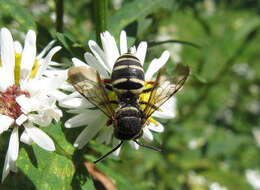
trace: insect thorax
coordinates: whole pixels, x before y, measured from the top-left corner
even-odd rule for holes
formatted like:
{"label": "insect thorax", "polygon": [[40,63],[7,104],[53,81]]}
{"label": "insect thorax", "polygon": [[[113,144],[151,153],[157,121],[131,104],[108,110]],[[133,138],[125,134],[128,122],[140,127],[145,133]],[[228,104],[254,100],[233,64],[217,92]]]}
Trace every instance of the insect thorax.
{"label": "insect thorax", "polygon": [[116,112],[116,117],[117,123],[115,127],[114,133],[115,137],[121,140],[129,140],[133,139],[138,136],[141,132],[142,128],[141,118],[141,114],[140,109],[139,110],[137,103],[136,105],[132,104],[128,104],[126,105],[118,108]]}
{"label": "insect thorax", "polygon": [[143,90],[144,88],[144,73],[143,68],[138,58],[131,54],[124,54],[118,58],[114,65],[111,78],[113,90],[116,92],[120,100],[120,97],[125,98],[132,98],[136,99]]}

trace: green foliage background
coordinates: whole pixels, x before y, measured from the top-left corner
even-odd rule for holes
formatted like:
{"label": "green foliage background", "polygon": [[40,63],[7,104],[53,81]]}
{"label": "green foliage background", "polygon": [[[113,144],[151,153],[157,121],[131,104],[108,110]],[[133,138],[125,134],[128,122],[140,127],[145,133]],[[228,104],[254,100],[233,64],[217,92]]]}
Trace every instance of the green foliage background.
{"label": "green foliage background", "polygon": [[[176,64],[176,58],[180,57],[183,62],[191,67],[191,75],[183,90],[177,95],[178,105],[178,114],[176,118],[165,123],[165,132],[161,134],[154,134],[156,141],[150,144],[163,148],[163,153],[142,149],[135,151],[127,145],[124,146],[118,159],[112,156],[98,164],[97,167],[111,179],[118,189],[141,190],[151,189],[166,190],[170,189],[179,190],[207,190],[212,182],[216,182],[225,187],[232,190],[250,190],[254,188],[246,181],[245,171],[249,169],[260,170],[260,152],[259,147],[251,129],[260,127],[260,85],[260,37],[259,33],[260,19],[260,1],[256,0],[247,1],[223,0],[218,1],[182,0],[124,0],[121,7],[117,11],[110,0],[108,3],[107,28],[118,40],[120,30],[125,29],[129,37],[129,46],[144,40],[150,43],[146,63],[159,56],[163,50],[168,49],[172,57],[165,66],[169,74]],[[3,184],[0,184],[0,189],[37,189],[41,190],[52,189],[101,189],[92,179],[84,164],[85,160],[92,161],[111,149],[92,140],[82,151],[75,150],[72,144],[81,130],[65,129],[63,124],[71,115],[66,114],[61,122],[54,124],[44,130],[55,140],[57,151],[53,153],[47,152],[36,146],[21,145],[17,164],[19,173],[9,175]],[[37,31],[38,53],[52,39],[57,39],[57,43],[63,46],[63,50],[55,56],[55,60],[71,65],[71,58],[76,57],[83,60],[83,53],[89,50],[87,44],[88,40],[92,39],[96,40],[96,26],[94,1],[64,1],[64,25],[56,31],[54,15],[56,3],[62,0],[23,0],[19,1],[5,0],[0,0],[0,27],[7,27],[12,30],[13,38],[22,40],[24,35],[29,28]],[[0,168],[1,174],[7,148],[10,131],[1,135],[0,140]],[[197,143],[196,149],[189,146],[192,141]],[[157,43],[163,40],[176,40],[166,43]],[[191,46],[185,42],[193,42]]]}

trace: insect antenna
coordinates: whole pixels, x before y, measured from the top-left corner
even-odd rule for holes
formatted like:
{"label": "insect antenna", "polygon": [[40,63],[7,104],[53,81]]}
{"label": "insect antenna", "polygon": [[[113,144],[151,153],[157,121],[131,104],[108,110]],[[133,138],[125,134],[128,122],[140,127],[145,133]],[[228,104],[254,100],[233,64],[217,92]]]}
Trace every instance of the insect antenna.
{"label": "insect antenna", "polygon": [[95,161],[94,162],[95,164],[100,161],[102,160],[115,151],[123,144],[123,142],[122,140],[119,144],[110,151]]}
{"label": "insect antenna", "polygon": [[162,150],[158,148],[157,148],[147,145],[141,143],[136,140],[133,141],[139,145],[139,146],[147,148],[158,152],[162,152]]}

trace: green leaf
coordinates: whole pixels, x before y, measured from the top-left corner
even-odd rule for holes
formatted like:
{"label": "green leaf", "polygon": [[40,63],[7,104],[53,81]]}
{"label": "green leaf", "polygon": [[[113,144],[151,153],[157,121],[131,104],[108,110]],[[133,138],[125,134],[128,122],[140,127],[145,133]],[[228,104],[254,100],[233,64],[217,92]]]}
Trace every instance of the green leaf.
{"label": "green leaf", "polygon": [[42,149],[35,145],[31,146],[23,145],[19,152],[19,157],[17,162],[18,170],[17,174],[9,175],[2,186],[3,189],[20,189],[21,185],[25,189],[36,189],[40,190],[57,189],[68,189],[69,185],[74,173],[74,170],[72,162],[66,158],[57,154],[53,152],[48,152]]}
{"label": "green leaf", "polygon": [[167,43],[180,43],[178,44],[186,45],[199,49],[202,47],[194,43],[186,41],[180,40],[166,40],[164,41],[160,41],[148,42],[148,46],[151,47],[161,45]]}
{"label": "green leaf", "polygon": [[208,82],[206,79],[194,73],[191,73],[190,76],[195,80],[197,81],[195,82],[198,82],[202,84],[207,84]]}
{"label": "green leaf", "polygon": [[12,2],[11,0],[0,0],[0,12],[5,16],[11,17],[14,20],[18,23],[19,23],[19,29],[20,29],[25,32],[27,32],[29,28],[30,29],[36,30],[36,24],[35,24],[33,16],[23,7],[16,2]]}
{"label": "green leaf", "polygon": [[258,29],[260,25],[260,21],[258,17],[252,17],[254,18],[250,17],[240,22],[243,22],[239,28],[238,26],[237,32],[235,36],[235,40],[238,41],[243,41],[248,35],[249,34],[254,30],[256,30],[257,27]]}
{"label": "green leaf", "polygon": [[97,163],[97,168],[99,169],[107,175],[114,181],[115,181],[115,184],[118,189],[130,190],[134,190],[134,187],[133,186],[126,176],[123,176],[120,172],[116,172],[114,171],[110,168],[105,166],[103,163],[99,163],[98,165]]}
{"label": "green leaf", "polygon": [[110,16],[108,22],[108,28],[111,33],[115,35],[118,35],[120,31],[124,28],[129,24],[142,17],[144,17],[153,12],[155,9],[160,8],[160,0],[152,0],[154,1],[148,0],[135,0],[135,1],[128,3],[127,3],[120,9]]}
{"label": "green leaf", "polygon": [[[235,189],[239,190],[252,189],[249,184],[246,180],[244,176],[244,174],[239,173],[233,170],[233,169],[228,171],[224,171],[218,168],[212,168],[211,170],[204,172],[203,173],[204,176],[211,181],[220,183],[221,186],[225,186],[229,189]],[[232,172],[232,176],[231,174]]]}
{"label": "green leaf", "polygon": [[56,33],[56,36],[58,40],[65,48],[71,55],[71,56],[76,57],[82,60],[84,60],[84,57],[83,57],[86,50],[84,49],[82,45],[74,41],[69,35],[61,33]]}
{"label": "green leaf", "polygon": [[150,18],[142,18],[138,20],[137,36],[139,37],[140,36],[147,30],[148,30],[148,29],[152,24],[152,19]]}

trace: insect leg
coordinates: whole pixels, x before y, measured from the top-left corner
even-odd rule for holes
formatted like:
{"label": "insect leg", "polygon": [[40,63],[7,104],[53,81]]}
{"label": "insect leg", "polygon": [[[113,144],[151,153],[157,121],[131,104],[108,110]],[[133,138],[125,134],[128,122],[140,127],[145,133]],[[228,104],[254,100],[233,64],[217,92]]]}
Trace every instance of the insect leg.
{"label": "insect leg", "polygon": [[115,151],[122,145],[124,141],[121,141],[119,144],[110,151],[95,161],[94,162],[95,164],[100,161],[102,160]]}
{"label": "insect leg", "polygon": [[148,145],[143,144],[139,142],[135,139],[134,142],[138,144],[139,146],[147,148],[155,151],[162,152],[162,150]]}
{"label": "insect leg", "polygon": [[153,87],[149,88],[147,88],[142,91],[142,93],[147,93],[152,91],[153,89]]}
{"label": "insect leg", "polygon": [[112,101],[104,101],[99,103],[100,106],[103,106],[109,103],[112,104],[118,105],[119,103],[119,102],[115,100],[110,100]]}
{"label": "insect leg", "polygon": [[109,79],[103,79],[102,82],[103,82],[106,89],[110,91],[113,91],[112,86],[111,80]]}
{"label": "insect leg", "polygon": [[[154,87],[149,87],[151,88],[147,88],[142,91],[142,93],[148,93],[152,91]],[[156,83],[153,81],[147,81],[146,84],[154,85]]]}
{"label": "insect leg", "polygon": [[158,110],[159,110],[159,107],[156,106],[148,103],[149,102],[141,101],[138,103],[141,104],[147,105],[153,109]]}

